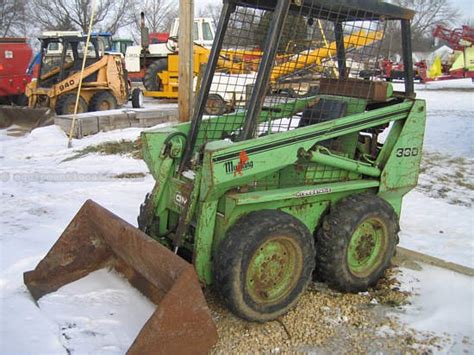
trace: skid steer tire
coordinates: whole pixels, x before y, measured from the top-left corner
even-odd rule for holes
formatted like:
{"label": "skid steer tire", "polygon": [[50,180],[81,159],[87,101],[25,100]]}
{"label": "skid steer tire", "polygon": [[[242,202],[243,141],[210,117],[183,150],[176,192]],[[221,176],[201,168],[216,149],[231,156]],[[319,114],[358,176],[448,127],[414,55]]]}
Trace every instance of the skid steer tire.
{"label": "skid steer tire", "polygon": [[377,196],[368,194],[357,194],[346,198],[341,201],[326,215],[317,231],[316,240],[316,265],[315,276],[324,281],[331,287],[344,292],[358,292],[365,291],[370,287],[375,285],[390,265],[398,240],[399,225],[397,216],[391,205]]}
{"label": "skid steer tire", "polygon": [[132,99],[131,97],[132,107],[135,108],[142,108],[143,106],[143,94],[140,88],[136,88],[132,90]]}
{"label": "skid steer tire", "polygon": [[[58,115],[62,115],[73,114],[75,106],[76,98],[76,93],[71,93],[69,94],[64,94],[58,97],[56,104],[55,110]],[[86,101],[81,97],[79,97],[79,101],[78,106],[77,113],[82,113],[87,112],[88,108]]]}
{"label": "skid steer tire", "polygon": [[145,74],[143,78],[143,83],[147,91],[158,91],[162,90],[162,84],[160,78],[158,77],[158,73],[165,71],[168,67],[167,59],[160,59],[155,61],[147,67]]}
{"label": "skid steer tire", "polygon": [[90,112],[112,110],[117,108],[117,101],[113,94],[108,91],[102,91],[94,94],[91,99],[89,103],[89,107],[88,109]]}
{"label": "skid steer tire", "polygon": [[225,238],[220,244],[214,259],[214,271],[215,285],[223,300],[234,314],[249,321],[264,322],[274,319],[283,314],[296,305],[299,298],[304,292],[311,278],[315,261],[314,238],[304,224],[292,216],[284,212],[273,210],[263,210],[250,213],[238,220],[228,231]]}

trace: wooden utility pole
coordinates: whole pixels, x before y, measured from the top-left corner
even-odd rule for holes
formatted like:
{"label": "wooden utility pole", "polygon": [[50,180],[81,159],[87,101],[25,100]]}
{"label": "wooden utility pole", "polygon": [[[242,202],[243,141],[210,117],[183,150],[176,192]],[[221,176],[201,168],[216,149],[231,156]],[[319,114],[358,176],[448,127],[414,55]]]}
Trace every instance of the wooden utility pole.
{"label": "wooden utility pole", "polygon": [[182,122],[189,121],[192,115],[193,99],[193,35],[194,13],[194,0],[180,0],[179,5],[179,20],[178,45],[179,49],[178,88],[178,97],[179,121]]}

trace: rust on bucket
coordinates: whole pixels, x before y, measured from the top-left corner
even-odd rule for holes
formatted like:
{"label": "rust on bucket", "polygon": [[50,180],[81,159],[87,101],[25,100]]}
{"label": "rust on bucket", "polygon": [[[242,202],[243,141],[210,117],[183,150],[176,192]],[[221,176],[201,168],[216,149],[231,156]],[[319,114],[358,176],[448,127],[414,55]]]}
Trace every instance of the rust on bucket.
{"label": "rust on bucket", "polygon": [[157,309],[148,320],[128,350],[127,354],[207,353],[217,340],[217,331],[204,297],[193,266],[139,230],[104,208],[89,199],[84,204],[46,256],[40,262],[35,269],[24,273],[24,282],[36,301],[45,294],[55,291],[64,285],[79,279],[96,270],[106,267],[112,267],[125,276],[132,284],[157,305]]}

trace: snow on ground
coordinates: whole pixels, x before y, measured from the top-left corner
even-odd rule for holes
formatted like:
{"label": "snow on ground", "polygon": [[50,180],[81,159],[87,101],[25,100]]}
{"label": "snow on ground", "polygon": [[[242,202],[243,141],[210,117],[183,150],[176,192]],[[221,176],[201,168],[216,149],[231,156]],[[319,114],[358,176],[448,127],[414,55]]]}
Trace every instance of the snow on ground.
{"label": "snow on ground", "polygon": [[[23,284],[22,272],[33,269],[50,248],[86,199],[93,199],[132,224],[136,224],[136,215],[146,193],[152,189],[154,182],[143,162],[127,156],[89,154],[77,159],[64,161],[82,148],[103,142],[123,139],[132,140],[138,137],[140,130],[134,128],[103,133],[73,141],[73,150],[67,148],[67,137],[58,127],[38,128],[25,137],[10,137],[0,130],[0,191],[2,198],[0,209],[0,354],[57,353],[124,353],[155,307],[118,275],[101,270],[40,299],[38,308]],[[473,234],[474,229],[472,204],[474,200],[472,183],[473,135],[474,104],[472,91],[420,91],[417,96],[427,100],[428,116],[425,145],[425,167],[420,178],[420,186],[406,196],[401,219],[401,245],[471,267],[474,255]],[[470,343],[460,345],[466,336],[473,336],[473,278],[426,266],[422,271],[403,269],[404,287],[412,287],[419,295],[414,297],[411,306],[397,314],[403,322],[417,329],[451,333],[453,340],[445,351],[459,352],[463,350],[474,351]],[[144,173],[146,177],[135,179],[117,179],[117,175],[123,173]]]}
{"label": "snow on ground", "polygon": [[425,90],[474,90],[474,81],[470,78],[463,78],[461,79],[453,79],[443,80],[429,81],[425,84],[421,84],[420,87]]}
{"label": "snow on ground", "polygon": [[394,313],[400,320],[412,328],[421,332],[431,332],[438,335],[448,335],[442,352],[452,354],[473,353],[472,337],[474,330],[474,278],[448,270],[432,266],[421,264],[423,268],[422,272],[402,267],[402,276],[398,278],[401,282],[401,290],[415,293],[416,297],[412,297],[411,304],[404,306],[402,310]]}
{"label": "snow on ground", "polygon": [[[415,87],[417,94],[417,98],[426,100],[427,104],[427,124],[424,145],[425,149],[431,152],[435,152],[446,153],[450,155],[470,157],[468,158],[474,158],[474,144],[473,140],[474,134],[474,90],[425,90],[423,85],[420,84]],[[403,84],[395,83],[394,90],[403,90]]]}
{"label": "snow on ground", "polygon": [[418,182],[417,190],[428,196],[436,198],[440,198],[449,203],[452,204],[470,207],[474,204],[474,159],[461,156],[455,156],[439,153],[431,153],[425,150],[422,161],[421,168],[421,175]]}
{"label": "snow on ground", "polygon": [[[1,136],[0,173],[2,203],[0,207],[1,234],[0,239],[0,300],[1,304],[0,337],[0,354],[31,353],[66,353],[65,347],[73,351],[77,345],[80,352],[125,352],[152,311],[148,301],[118,276],[105,276],[103,272],[98,272],[78,281],[83,292],[79,299],[71,297],[75,286],[71,284],[57,292],[42,298],[39,303],[41,310],[37,307],[23,284],[22,273],[34,268],[53,244],[83,203],[89,198],[94,200],[131,223],[136,225],[136,215],[146,193],[152,189],[155,180],[149,175],[141,179],[117,179],[112,176],[121,173],[147,173],[147,168],[144,162],[129,157],[88,155],[80,159],[62,162],[66,158],[75,154],[75,150],[105,141],[137,138],[141,130],[133,129],[103,133],[80,140],[73,140],[74,151],[67,148],[67,137],[58,127],[53,126],[34,130],[30,135],[19,138]],[[134,310],[134,315],[130,317],[130,310]]]}
{"label": "snow on ground", "polygon": [[401,246],[446,260],[474,268],[474,217],[472,208],[463,206],[454,205],[450,205],[440,199],[434,199],[426,196],[415,190],[407,195],[404,200],[404,204],[402,208],[400,242]]}
{"label": "snow on ground", "polygon": [[425,148],[429,151],[433,151],[472,158],[474,158],[474,144],[473,140],[474,134],[474,91],[455,91],[451,92],[441,91],[418,91],[418,98],[426,99],[427,103],[427,111],[428,123],[425,135]]}

